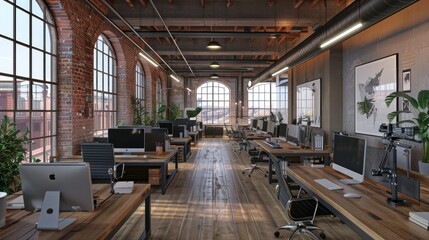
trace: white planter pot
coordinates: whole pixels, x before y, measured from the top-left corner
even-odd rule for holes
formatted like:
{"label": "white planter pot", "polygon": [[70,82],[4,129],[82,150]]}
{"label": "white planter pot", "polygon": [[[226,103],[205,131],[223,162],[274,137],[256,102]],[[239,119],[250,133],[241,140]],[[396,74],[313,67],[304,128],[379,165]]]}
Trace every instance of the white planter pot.
{"label": "white planter pot", "polygon": [[425,162],[420,161],[418,162],[419,164],[419,170],[420,174],[429,176],[429,163],[425,163]]}

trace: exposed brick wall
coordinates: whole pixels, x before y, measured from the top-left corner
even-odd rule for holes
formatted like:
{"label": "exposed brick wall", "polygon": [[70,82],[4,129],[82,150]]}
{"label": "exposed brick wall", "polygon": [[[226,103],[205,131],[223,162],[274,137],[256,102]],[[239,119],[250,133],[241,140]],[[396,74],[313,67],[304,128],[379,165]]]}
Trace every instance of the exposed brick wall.
{"label": "exposed brick wall", "polygon": [[[46,0],[47,5],[53,16],[57,28],[58,40],[58,145],[58,156],[69,156],[80,152],[80,143],[84,141],[91,141],[93,137],[94,122],[93,115],[93,101],[91,97],[93,89],[93,47],[99,35],[103,33],[107,36],[115,51],[117,62],[117,75],[118,79],[117,90],[117,107],[118,113],[117,122],[131,123],[133,114],[130,102],[130,97],[135,94],[135,65],[138,59],[139,49],[133,44],[82,0]],[[147,77],[151,83],[148,87],[153,84],[153,80],[161,77],[166,85],[166,74],[157,68],[149,67],[147,62],[140,59],[144,67]],[[99,1],[94,0],[93,2],[102,12],[107,13],[108,9]],[[155,95],[148,93],[148,98]]]}

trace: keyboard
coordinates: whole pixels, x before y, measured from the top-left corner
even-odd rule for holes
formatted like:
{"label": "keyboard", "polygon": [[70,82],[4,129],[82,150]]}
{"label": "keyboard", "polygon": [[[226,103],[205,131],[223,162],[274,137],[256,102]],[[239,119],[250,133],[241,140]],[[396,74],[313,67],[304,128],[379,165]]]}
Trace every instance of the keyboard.
{"label": "keyboard", "polygon": [[334,190],[343,189],[342,187],[334,183],[327,179],[315,179],[314,181],[326,188],[330,190]]}
{"label": "keyboard", "polygon": [[262,141],[269,146],[274,149],[280,149],[281,147],[280,145],[274,142],[268,141]]}

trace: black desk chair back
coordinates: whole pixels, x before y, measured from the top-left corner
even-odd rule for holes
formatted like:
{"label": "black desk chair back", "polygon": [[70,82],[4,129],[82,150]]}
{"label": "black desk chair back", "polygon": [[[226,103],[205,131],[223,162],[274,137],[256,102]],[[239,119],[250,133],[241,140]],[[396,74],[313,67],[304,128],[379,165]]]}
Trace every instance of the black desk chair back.
{"label": "black desk chair back", "polygon": [[316,215],[331,215],[331,213],[323,208],[319,204],[317,198],[309,196],[303,197],[300,196],[301,188],[296,196],[293,194],[286,179],[287,179],[286,172],[281,167],[281,160],[271,154],[270,156],[278,181],[279,200],[284,204],[287,200],[286,207],[288,216],[294,223],[279,227],[274,234],[277,238],[280,235],[279,230],[288,230],[293,232],[288,239],[292,239],[295,233],[304,233],[308,234],[315,239],[319,239],[318,236],[313,233],[314,230],[320,230],[319,236],[322,238],[326,237],[323,231],[313,223]]}
{"label": "black desk chair back", "polygon": [[93,142],[89,143],[81,143],[81,149],[84,163],[85,162],[91,163],[90,164],[92,183],[113,183],[116,177],[116,169],[113,144],[109,143],[102,143]]}

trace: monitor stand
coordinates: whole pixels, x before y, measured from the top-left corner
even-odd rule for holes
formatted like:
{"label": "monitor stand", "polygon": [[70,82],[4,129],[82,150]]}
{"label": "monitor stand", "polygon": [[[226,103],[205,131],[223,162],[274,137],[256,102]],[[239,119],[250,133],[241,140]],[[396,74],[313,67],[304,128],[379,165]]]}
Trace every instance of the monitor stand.
{"label": "monitor stand", "polygon": [[46,191],[39,218],[39,222],[37,224],[37,230],[61,230],[76,221],[76,218],[59,218],[60,195],[60,191]]}
{"label": "monitor stand", "polygon": [[354,179],[339,179],[339,181],[345,184],[349,185],[356,184],[360,184],[361,182]]}

